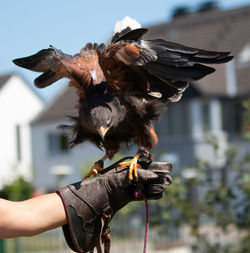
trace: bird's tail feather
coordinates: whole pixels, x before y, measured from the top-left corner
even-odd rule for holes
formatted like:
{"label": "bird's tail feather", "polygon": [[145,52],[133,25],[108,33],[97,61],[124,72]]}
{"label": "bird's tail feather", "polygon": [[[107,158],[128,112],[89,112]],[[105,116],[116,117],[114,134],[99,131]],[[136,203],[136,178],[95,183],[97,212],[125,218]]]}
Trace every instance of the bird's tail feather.
{"label": "bird's tail feather", "polygon": [[149,30],[145,28],[139,28],[132,30],[128,27],[128,28],[124,30],[119,33],[116,33],[112,38],[111,42],[114,43],[119,42],[117,41],[125,40],[136,41],[141,39],[144,34]]}
{"label": "bird's tail feather", "polygon": [[141,39],[141,37],[149,30],[141,27],[140,23],[139,23],[134,19],[131,18],[127,16],[122,20],[116,22],[115,25],[112,38],[111,41],[113,43],[117,42],[121,40],[133,40],[135,41]]}

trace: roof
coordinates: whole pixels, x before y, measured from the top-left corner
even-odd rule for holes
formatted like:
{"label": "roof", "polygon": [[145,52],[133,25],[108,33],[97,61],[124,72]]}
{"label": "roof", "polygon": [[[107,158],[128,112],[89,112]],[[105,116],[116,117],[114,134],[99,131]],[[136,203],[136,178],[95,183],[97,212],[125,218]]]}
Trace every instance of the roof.
{"label": "roof", "polygon": [[[246,7],[224,11],[217,9],[211,10],[204,12],[199,12],[191,13],[188,15],[177,17],[168,23],[164,23],[149,27],[149,31],[145,36],[145,38],[156,38],[156,37],[185,44],[194,47],[198,47],[213,50],[219,50],[232,51],[233,54],[237,54],[243,47],[246,41],[249,41],[249,33],[247,33],[249,27],[250,11],[250,6],[246,6]],[[235,37],[236,34],[241,37]]]}
{"label": "roof", "polygon": [[[227,51],[231,51],[233,55],[237,56],[246,44],[250,42],[250,31],[249,27],[250,21],[250,5],[246,7],[224,11],[217,9],[204,12],[193,13],[183,16],[174,18],[172,21],[156,25],[149,27],[149,30],[144,37],[146,39],[153,39],[160,38],[194,47],[210,50]],[[75,89],[71,88],[66,88],[51,102],[33,122],[36,123],[47,121],[61,119],[67,115],[74,115],[77,113],[76,106],[78,100]],[[225,64],[215,66],[217,70],[216,72],[199,81],[199,83],[194,85],[194,89],[189,92],[187,90],[185,93],[197,94],[205,96],[227,96],[227,92],[225,70]],[[250,65],[242,67],[236,66],[236,73],[238,89],[238,95],[243,94],[250,93]]]}
{"label": "roof", "polygon": [[[219,9],[210,10],[205,12],[197,12],[174,18],[171,22],[165,23],[149,27],[149,31],[145,36],[146,39],[160,38],[193,47],[216,51],[230,51],[236,58],[245,45],[250,42],[250,31],[249,27],[250,21],[250,6],[246,6],[241,8],[223,11]],[[218,65],[214,67],[218,70],[213,74],[199,81],[199,85],[197,87],[203,95],[217,95],[221,96],[226,95],[226,81],[224,73],[225,69],[225,65]],[[244,71],[240,68],[236,66],[237,86],[238,95],[240,95],[250,91],[250,85],[246,85],[246,80],[250,80],[250,65]],[[244,72],[244,78],[241,77],[242,72]]]}
{"label": "roof", "polygon": [[66,117],[67,116],[72,116],[77,115],[77,108],[76,108],[78,101],[78,97],[75,89],[71,87],[66,87],[49,103],[48,103],[42,111],[32,122],[33,125],[38,123],[58,120]]}
{"label": "roof", "polygon": [[0,89],[5,85],[7,81],[11,78],[12,74],[8,74],[6,75],[0,76]]}
{"label": "roof", "polygon": [[23,80],[24,84],[28,86],[32,91],[34,95],[36,95],[39,99],[41,101],[44,103],[44,99],[42,97],[37,91],[38,90],[34,88],[32,84],[31,86],[24,77],[19,73],[17,73],[13,72],[13,73],[2,75],[0,75],[0,89],[7,83],[10,78],[14,76],[18,76],[19,78]]}

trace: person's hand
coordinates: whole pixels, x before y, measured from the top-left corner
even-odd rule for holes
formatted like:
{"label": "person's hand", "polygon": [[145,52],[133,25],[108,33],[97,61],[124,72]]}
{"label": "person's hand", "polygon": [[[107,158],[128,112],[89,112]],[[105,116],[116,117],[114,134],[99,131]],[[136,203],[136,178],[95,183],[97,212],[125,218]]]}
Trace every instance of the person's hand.
{"label": "person's hand", "polygon": [[142,170],[138,168],[138,178],[134,178],[131,182],[128,177],[128,169],[126,168],[121,169],[120,167],[116,168],[108,173],[104,174],[107,190],[109,197],[109,201],[111,205],[113,213],[114,213],[125,205],[129,202],[135,200],[139,200],[143,199],[143,195],[148,199],[157,199],[161,198],[164,191],[167,185],[171,183],[172,178],[168,175],[171,171],[172,167],[170,163],[160,162],[152,161],[154,162],[138,162],[142,166]]}
{"label": "person's hand", "polygon": [[100,240],[101,234],[107,236],[106,234],[109,223],[115,213],[129,202],[137,199],[143,199],[143,195],[148,199],[159,199],[162,195],[167,185],[171,183],[171,177],[169,176],[172,166],[168,163],[154,162],[139,162],[143,169],[138,169],[138,177],[131,182],[128,177],[128,169],[119,167],[119,162],[105,169],[105,173],[101,176],[82,181],[77,183],[71,184],[64,188],[58,190],[57,192],[63,201],[68,220],[68,224],[63,226],[64,234],[69,246],[76,252],[87,252],[94,249],[94,247],[100,247]]}

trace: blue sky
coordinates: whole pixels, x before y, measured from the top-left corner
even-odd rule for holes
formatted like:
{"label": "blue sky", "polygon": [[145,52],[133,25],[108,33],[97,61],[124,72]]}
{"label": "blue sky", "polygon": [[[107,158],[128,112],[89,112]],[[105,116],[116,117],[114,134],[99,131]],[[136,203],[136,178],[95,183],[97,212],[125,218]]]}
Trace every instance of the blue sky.
{"label": "blue sky", "polygon": [[[1,37],[0,58],[0,74],[10,73],[14,71],[21,74],[29,84],[32,84],[33,80],[37,75],[37,73],[32,73],[27,70],[23,70],[17,67],[12,63],[12,59],[20,57],[27,56],[47,47],[51,44],[67,53],[74,54],[87,42],[105,42],[112,32],[114,24],[117,21],[128,15],[138,20],[142,25],[147,26],[163,22],[170,20],[173,9],[179,6],[184,5],[194,10],[201,3],[207,1],[201,0],[194,0],[190,1],[178,0],[157,0],[153,1],[139,0],[129,0],[123,1],[113,0],[99,1],[77,0],[2,0],[0,4],[0,17]],[[250,0],[218,0],[218,5],[223,9],[233,8],[246,5],[250,5]],[[61,86],[60,83],[43,90],[39,90],[40,94],[47,98],[51,98]]]}

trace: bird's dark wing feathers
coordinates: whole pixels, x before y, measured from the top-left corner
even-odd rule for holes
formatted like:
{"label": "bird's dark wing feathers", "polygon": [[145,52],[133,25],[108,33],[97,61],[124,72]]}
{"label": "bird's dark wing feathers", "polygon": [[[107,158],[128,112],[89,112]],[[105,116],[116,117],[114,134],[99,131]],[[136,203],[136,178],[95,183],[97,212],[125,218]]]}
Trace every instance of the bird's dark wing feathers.
{"label": "bird's dark wing feathers", "polygon": [[[137,73],[140,77],[142,72],[149,82],[150,88],[147,92],[151,95],[158,97],[166,97],[173,101],[178,101],[181,97],[181,93],[188,87],[188,83],[194,81],[198,80],[215,71],[215,69],[203,64],[218,64],[228,62],[234,57],[230,56],[230,52],[221,52],[209,51],[185,46],[175,43],[159,39],[154,40],[125,41],[120,41],[111,45],[107,48],[106,53],[113,50],[116,51],[114,59],[115,58],[116,62],[120,62],[121,66],[126,65],[127,73],[130,72]],[[122,77],[123,82],[126,82],[126,77]],[[108,83],[113,78],[107,78]],[[119,82],[115,84],[119,87]]]}
{"label": "bird's dark wing feathers", "polygon": [[145,28],[138,28],[133,30],[132,31],[130,27],[126,27],[128,28],[124,29],[119,33],[114,34],[111,40],[112,43],[115,43],[122,40],[126,40],[135,41],[140,40],[143,35],[149,30]]}
{"label": "bird's dark wing feathers", "polygon": [[138,90],[142,90],[145,94],[160,98],[162,97],[171,101],[178,101],[190,82],[198,80],[215,71],[214,68],[207,66],[207,64],[218,64],[228,62],[233,58],[229,52],[222,52],[208,51],[190,47],[160,39],[150,40],[141,40],[141,38],[148,30],[144,28],[140,28],[132,30],[128,27],[113,36],[111,44],[107,46],[88,43],[79,53],[73,56],[65,54],[61,51],[53,47],[39,51],[38,53],[27,57],[14,60],[16,65],[38,72],[43,72],[39,77],[35,79],[35,85],[40,88],[48,86],[65,76],[71,80],[70,84],[78,89],[80,97],[84,98],[87,88],[92,84],[96,84],[100,83],[105,75],[107,83],[113,88],[118,89],[122,88],[126,92]]}
{"label": "bird's dark wing feathers", "polygon": [[62,78],[62,77],[56,75],[55,70],[56,70],[57,62],[58,62],[54,48],[47,48],[49,49],[44,49],[33,55],[26,57],[13,60],[14,63],[19,66],[36,72],[45,72],[37,78],[35,80],[35,85],[39,88],[43,88]]}
{"label": "bird's dark wing feathers", "polygon": [[[185,62],[189,64],[194,64],[195,62],[209,64],[215,64],[224,63],[232,59],[232,56],[229,56],[231,52],[224,52],[208,51],[200,49],[189,47],[172,42],[167,41],[160,39],[156,39],[158,40],[148,40],[144,42],[146,46],[147,46],[156,51],[159,58],[163,58],[167,57],[167,59],[169,58],[173,60],[173,62]],[[189,66],[191,65],[186,65]]]}
{"label": "bird's dark wing feathers", "polygon": [[207,51],[199,49],[193,48],[170,42],[162,40],[152,40],[143,42],[145,47],[149,48],[155,52],[157,56],[157,60],[153,61],[145,62],[144,67],[149,73],[160,79],[172,88],[176,88],[176,92],[173,93],[172,96],[168,96],[167,92],[164,94],[172,101],[178,101],[181,97],[181,95],[185,90],[188,86],[188,83],[194,81],[198,80],[215,71],[215,69],[211,67],[202,64],[217,64],[226,62],[232,59],[232,56],[229,56],[230,52],[221,52]]}
{"label": "bird's dark wing feathers", "polygon": [[[101,69],[98,63],[98,56],[96,51],[99,47],[95,42],[95,44],[87,43],[85,47],[78,53],[73,56],[66,54],[52,46],[48,49],[44,49],[35,54],[28,57],[13,60],[14,63],[19,66],[33,71],[40,72],[44,72],[39,77],[35,79],[35,85],[39,88],[43,88],[48,86],[60,79],[66,77],[74,81],[72,85],[79,89],[88,87],[91,82],[96,83],[100,82],[103,78],[103,74]],[[101,49],[102,45],[100,45]]]}

